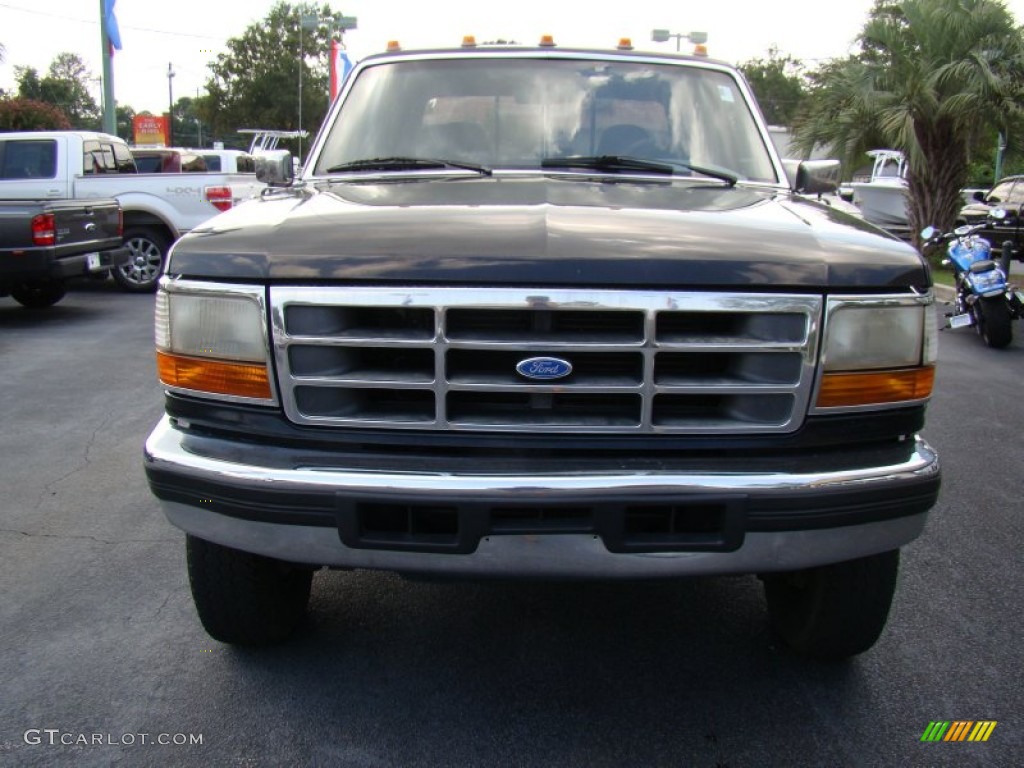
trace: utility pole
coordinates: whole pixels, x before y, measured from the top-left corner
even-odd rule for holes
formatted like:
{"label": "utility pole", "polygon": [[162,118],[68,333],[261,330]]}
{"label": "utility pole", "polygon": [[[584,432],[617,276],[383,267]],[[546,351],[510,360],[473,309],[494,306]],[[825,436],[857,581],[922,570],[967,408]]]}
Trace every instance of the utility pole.
{"label": "utility pole", "polygon": [[995,162],[993,186],[999,182],[1002,177],[1004,153],[1007,147],[1007,138],[1001,130],[998,134]]}
{"label": "utility pole", "polygon": [[103,93],[102,97],[103,111],[102,127],[104,132],[112,135],[116,134],[117,129],[116,122],[116,103],[114,99],[114,91],[112,57],[112,45],[107,29],[105,7],[104,0],[99,0],[99,12],[101,36],[101,58],[103,70]]}
{"label": "utility pole", "polygon": [[169,62],[167,72],[168,84],[169,106],[168,115],[167,136],[168,146],[174,146],[173,133],[173,99],[172,80],[176,73],[173,71],[171,62]]}

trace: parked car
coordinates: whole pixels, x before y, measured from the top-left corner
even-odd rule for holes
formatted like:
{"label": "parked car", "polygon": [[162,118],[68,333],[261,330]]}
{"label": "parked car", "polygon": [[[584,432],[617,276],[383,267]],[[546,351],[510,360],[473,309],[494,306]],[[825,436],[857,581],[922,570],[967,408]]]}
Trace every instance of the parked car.
{"label": "parked car", "polygon": [[231,173],[248,173],[255,174],[255,160],[252,154],[243,150],[229,149],[201,149],[193,151],[199,154],[204,160],[209,171]]}
{"label": "parked car", "polygon": [[[958,226],[984,224],[987,220],[992,225],[982,234],[992,245],[994,250],[1001,253],[1005,241],[1012,241],[1014,253],[1020,253],[1024,244],[1024,232],[1022,232],[1022,209],[1024,209],[1024,174],[1003,178],[987,192],[975,192],[973,201],[961,209],[956,222]],[[1004,209],[1006,216],[1000,219],[992,219],[989,214],[996,208]]]}
{"label": "parked car", "polygon": [[196,149],[157,147],[132,147],[132,153],[140,173],[189,173],[196,172],[255,173],[255,162],[252,155],[242,150],[226,149]]}
{"label": "parked car", "polygon": [[166,173],[205,172],[209,170],[206,160],[202,155],[191,151],[173,148],[151,148],[133,147],[131,151],[137,166],[139,173]]}

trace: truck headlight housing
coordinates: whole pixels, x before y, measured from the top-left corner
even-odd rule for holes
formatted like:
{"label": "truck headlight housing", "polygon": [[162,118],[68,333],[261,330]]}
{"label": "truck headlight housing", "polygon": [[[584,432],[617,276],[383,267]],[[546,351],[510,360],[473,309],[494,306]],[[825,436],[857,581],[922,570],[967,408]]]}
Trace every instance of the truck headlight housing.
{"label": "truck headlight housing", "polygon": [[937,354],[937,328],[933,295],[919,297],[891,296],[829,297],[823,335],[821,374],[815,408],[826,409],[898,405],[927,400],[932,392]]}
{"label": "truck headlight housing", "polygon": [[216,286],[186,281],[171,281],[164,279],[156,296],[155,335],[158,374],[161,382],[169,388],[194,394],[270,404],[276,402],[270,382],[270,369],[264,291],[256,286]]}

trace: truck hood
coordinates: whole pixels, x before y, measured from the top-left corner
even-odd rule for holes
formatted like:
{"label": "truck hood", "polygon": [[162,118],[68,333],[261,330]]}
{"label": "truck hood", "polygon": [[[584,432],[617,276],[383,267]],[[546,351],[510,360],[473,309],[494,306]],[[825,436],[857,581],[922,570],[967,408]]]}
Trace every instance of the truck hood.
{"label": "truck hood", "polygon": [[284,191],[249,202],[214,218],[179,241],[172,251],[167,273],[194,278],[323,282],[574,286],[656,288],[667,287],[809,289],[897,289],[930,285],[927,269],[915,250],[884,232],[826,205],[774,190],[727,186],[717,181],[612,179],[580,175],[482,178],[438,177],[341,183]]}

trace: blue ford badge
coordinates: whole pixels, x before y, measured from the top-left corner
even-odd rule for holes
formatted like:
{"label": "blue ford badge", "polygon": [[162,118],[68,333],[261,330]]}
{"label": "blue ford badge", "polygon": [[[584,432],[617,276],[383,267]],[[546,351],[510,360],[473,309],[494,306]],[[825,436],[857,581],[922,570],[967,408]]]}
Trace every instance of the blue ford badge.
{"label": "blue ford badge", "polygon": [[563,378],[572,372],[572,366],[570,362],[562,359],[550,357],[535,357],[520,361],[516,366],[517,372],[526,378],[540,380],[550,380]]}

